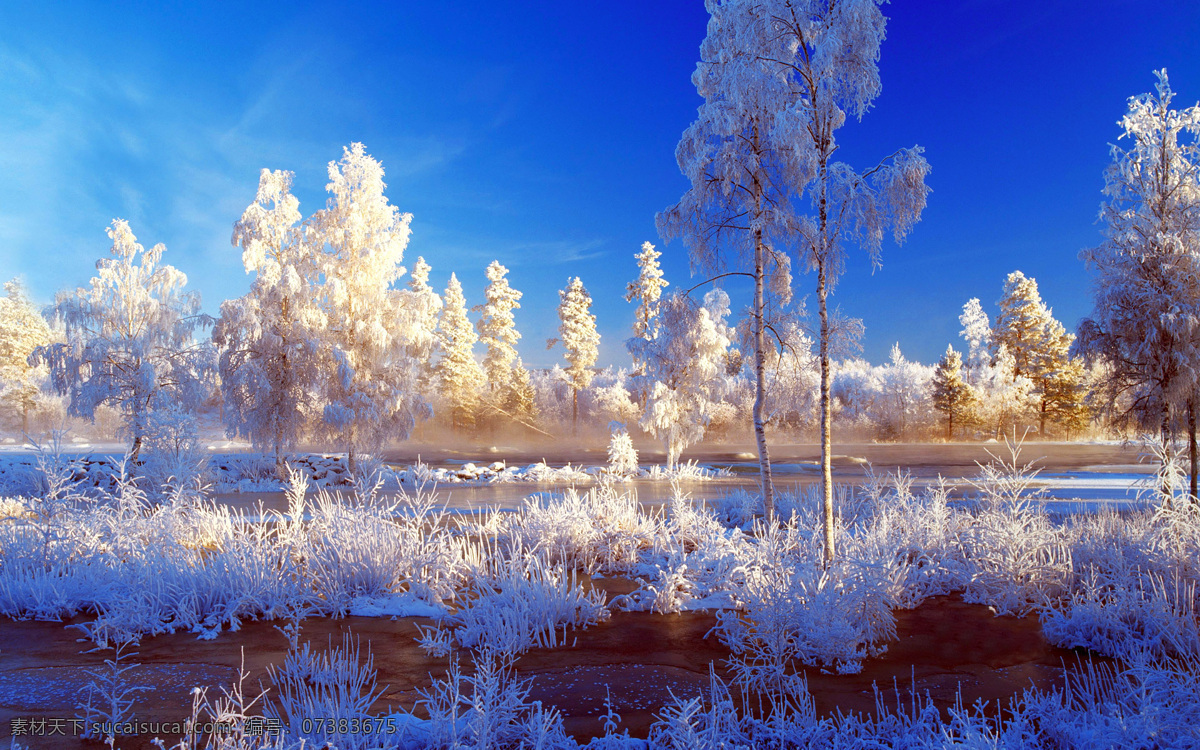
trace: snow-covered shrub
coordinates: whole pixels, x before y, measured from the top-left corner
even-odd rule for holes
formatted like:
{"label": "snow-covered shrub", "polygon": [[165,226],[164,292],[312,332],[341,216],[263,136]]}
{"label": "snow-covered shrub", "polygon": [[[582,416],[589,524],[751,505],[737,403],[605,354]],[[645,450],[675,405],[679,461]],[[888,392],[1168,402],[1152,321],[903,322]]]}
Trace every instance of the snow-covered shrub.
{"label": "snow-covered shrub", "polygon": [[535,647],[549,648],[561,645],[565,640],[566,627],[585,627],[609,618],[604,591],[597,589],[586,591],[579,583],[574,572],[548,563],[537,551],[517,547],[498,566],[494,560],[489,566],[488,575],[476,578],[451,620],[455,629],[455,640],[464,647],[515,656]]}
{"label": "snow-covered shrub", "polygon": [[878,652],[895,633],[895,623],[885,581],[865,575],[842,577],[839,570],[823,568],[816,529],[763,525],[756,528],[757,542],[734,590],[740,612],[720,611],[715,631],[736,655],[730,665],[739,683],[749,688],[794,695],[797,683],[793,672],[796,662],[831,667],[845,673],[858,672],[863,658]]}
{"label": "snow-covered shrub", "polygon": [[147,492],[154,497],[178,497],[199,498],[203,496],[208,472],[209,454],[199,443],[195,417],[176,402],[153,411],[149,416],[143,448],[144,461],[140,472],[145,482]]}
{"label": "snow-covered shrub", "polygon": [[573,488],[549,495],[535,495],[527,498],[520,514],[514,521],[513,534],[540,546],[553,561],[579,567],[586,572],[620,573],[629,571],[638,560],[641,550],[649,548],[658,532],[656,522],[641,511],[636,496],[630,493],[619,494],[613,487],[600,486],[581,494]]}
{"label": "snow-covered shrub", "polygon": [[381,738],[373,731],[376,727],[369,710],[386,688],[377,687],[377,675],[369,645],[364,660],[359,640],[345,633],[340,644],[315,653],[308,642],[286,654],[283,667],[270,667],[269,672],[275,687],[263,707],[264,716],[280,720],[293,739],[303,739],[313,746],[331,745],[349,750],[378,746]]}
{"label": "snow-covered shrub", "polygon": [[430,719],[417,725],[413,742],[404,747],[438,750],[464,749],[483,750],[492,748],[525,747],[546,750],[579,747],[564,732],[561,715],[556,710],[543,708],[539,702],[529,702],[530,681],[515,678],[510,658],[484,651],[474,661],[474,675],[464,676],[457,662],[453,663],[445,680],[435,680],[430,689],[418,691],[421,696],[419,704],[429,715]]}
{"label": "snow-covered shrub", "polygon": [[636,474],[638,470],[638,455],[628,431],[623,423],[613,422],[609,426],[611,435],[608,450],[609,470],[614,476],[625,477]]}
{"label": "snow-covered shrub", "polygon": [[987,604],[1002,614],[1024,615],[1064,595],[1069,589],[1072,569],[1071,552],[1061,528],[1052,523],[1041,505],[1033,501],[987,500],[970,525],[959,534],[963,557],[969,561],[971,577],[965,586],[964,597],[966,601]]}

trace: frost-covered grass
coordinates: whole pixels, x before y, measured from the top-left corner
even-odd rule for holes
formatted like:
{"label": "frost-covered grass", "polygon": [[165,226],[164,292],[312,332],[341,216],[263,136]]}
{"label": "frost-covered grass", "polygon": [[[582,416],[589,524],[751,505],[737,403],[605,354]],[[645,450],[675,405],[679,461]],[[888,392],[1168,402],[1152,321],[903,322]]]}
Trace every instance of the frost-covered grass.
{"label": "frost-covered grass", "polygon": [[[306,616],[374,612],[437,615],[420,640],[429,652],[473,660],[474,670],[453,673],[426,694],[421,715],[393,714],[390,732],[370,738],[369,746],[435,747],[571,746],[556,712],[528,701],[528,686],[513,677],[511,664],[529,649],[570,643],[569,631],[605,620],[613,607],[668,612],[699,608],[719,610],[712,635],[730,646],[729,685],[716,678],[706,698],[683,696],[664,708],[648,742],[652,747],[834,746],[993,747],[1190,746],[1200,725],[1200,598],[1200,509],[1177,501],[1143,512],[1052,518],[1025,492],[1016,466],[984,473],[974,504],[949,504],[944,488],[915,493],[905,476],[873,477],[861,487],[837,489],[837,560],[824,566],[818,499],[813,490],[784,493],[776,501],[781,522],[764,522],[757,497],[741,491],[709,505],[694,504],[680,493],[653,512],[613,485],[532,496],[519,512],[448,518],[421,494],[384,498],[376,481],[344,496],[309,495],[306,471],[290,475],[288,512],[259,511],[253,517],[181,492],[154,503],[128,475],[82,493],[69,469],[47,460],[39,494],[0,500],[0,613],[17,618],[58,619],[90,613],[89,638],[109,648],[157,633],[185,630],[210,639],[248,619],[276,620],[294,648],[274,677],[281,688],[255,705],[292,729],[271,741],[282,747],[300,741],[306,714],[365,719],[377,692],[369,658],[351,641],[318,652],[298,639]],[[1039,613],[1049,640],[1121,659],[1119,670],[1077,675],[1065,690],[1027,693],[1001,719],[981,707],[957,708],[946,717],[917,696],[902,710],[882,710],[875,718],[817,717],[799,670],[804,665],[852,673],[895,638],[895,609],[915,607],[928,596],[955,593],[1008,614]],[[611,601],[585,583],[589,575],[624,576],[640,581],[637,591]],[[251,711],[237,690],[219,700],[197,695],[197,715]],[[594,747],[636,747],[609,715],[610,731]],[[762,713],[740,709],[743,690],[761,697]],[[247,734],[229,747],[265,746]],[[306,741],[336,739],[307,733]]]}

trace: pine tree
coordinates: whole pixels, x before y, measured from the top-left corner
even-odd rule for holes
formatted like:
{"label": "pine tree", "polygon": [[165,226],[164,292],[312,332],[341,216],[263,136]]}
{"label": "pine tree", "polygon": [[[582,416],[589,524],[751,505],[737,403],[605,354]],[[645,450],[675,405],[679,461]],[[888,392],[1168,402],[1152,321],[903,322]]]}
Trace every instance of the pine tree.
{"label": "pine tree", "polygon": [[13,414],[19,414],[21,434],[28,434],[30,413],[36,411],[44,399],[38,382],[45,369],[30,365],[29,357],[37,347],[49,345],[54,337],[52,329],[27,297],[21,284],[16,278],[4,284],[6,296],[0,298],[0,402]]}
{"label": "pine tree", "polygon": [[949,346],[939,362],[932,380],[932,395],[935,408],[945,415],[947,424],[946,440],[952,440],[955,424],[961,427],[972,423],[975,418],[976,399],[973,389],[962,379],[962,362],[960,354]]}
{"label": "pine tree", "polygon": [[486,382],[484,372],[474,357],[473,349],[478,337],[467,315],[467,309],[461,285],[456,276],[452,273],[443,298],[444,304],[439,324],[440,342],[442,357],[437,368],[442,399],[450,409],[452,425],[458,429],[468,429],[474,426],[479,411],[480,393]]}
{"label": "pine tree", "polygon": [[1036,379],[1040,361],[1044,357],[1043,349],[1049,344],[1047,330],[1051,315],[1041,299],[1036,280],[1026,277],[1021,271],[1014,271],[1007,277],[1002,297],[998,302],[999,312],[992,330],[991,349],[994,354],[1002,344],[1006,346],[1013,358],[1015,375]]}
{"label": "pine tree", "polygon": [[438,321],[443,305],[442,299],[428,283],[431,266],[419,255],[411,271],[408,289],[410,304],[413,310],[413,341],[408,346],[408,353],[418,364],[420,385],[424,393],[431,385],[435,368],[434,356],[438,348],[439,338],[437,334]]}
{"label": "pine tree", "polygon": [[992,335],[991,325],[987,315],[983,310],[979,298],[972,298],[964,306],[958,322],[964,327],[959,334],[966,340],[968,347],[968,352],[965,364],[969,382],[987,364],[992,360],[989,351]]}
{"label": "pine tree", "polygon": [[489,283],[485,290],[485,303],[472,309],[481,314],[476,324],[480,340],[485,346],[483,367],[487,380],[487,386],[493,395],[506,393],[512,386],[514,362],[517,358],[516,344],[521,337],[515,327],[514,310],[520,308],[522,293],[510,287],[506,277],[509,269],[494,260],[485,271]]}
{"label": "pine tree", "polygon": [[1035,279],[1026,277],[1018,270],[1007,277],[991,341],[994,352],[1002,345],[1007,348],[1012,357],[1015,377],[1025,376],[1033,382],[1038,399],[1039,435],[1046,435],[1046,423],[1060,414],[1070,420],[1082,407],[1083,391],[1072,385],[1072,374],[1082,375],[1082,368],[1076,369],[1071,366],[1070,349],[1075,337],[1067,332],[1041,299]]}
{"label": "pine tree", "polygon": [[637,301],[633,330],[634,336],[649,340],[656,336],[657,330],[654,320],[658,313],[662,290],[670,284],[663,278],[663,274],[657,259],[661,256],[661,252],[656,251],[653,244],[644,241],[640,254],[635,255],[640,271],[638,279],[628,284],[625,298],[627,302]]}
{"label": "pine tree", "polygon": [[594,375],[592,368],[598,358],[598,348],[600,336],[595,327],[596,317],[590,313],[592,299],[578,276],[568,280],[567,288],[560,290],[560,302],[558,309],[560,338],[547,340],[547,349],[561,342],[566,352],[565,356],[568,363],[566,371],[572,390],[572,420],[573,430],[577,430],[579,391],[588,388]]}

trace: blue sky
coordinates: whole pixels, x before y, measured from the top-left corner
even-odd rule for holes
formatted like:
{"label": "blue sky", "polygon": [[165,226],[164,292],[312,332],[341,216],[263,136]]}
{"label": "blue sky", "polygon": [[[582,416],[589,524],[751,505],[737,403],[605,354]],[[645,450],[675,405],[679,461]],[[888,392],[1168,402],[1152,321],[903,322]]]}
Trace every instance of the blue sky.
{"label": "blue sky", "polygon": [[[604,363],[622,363],[633,310],[621,298],[642,240],[657,242],[653,216],[686,190],[673,150],[700,102],[690,82],[707,20],[701,1],[602,3],[383,3],[354,9],[299,3],[202,4],[186,10],[167,3],[0,3],[0,276],[23,275],[37,300],[48,303],[57,289],[85,284],[109,244],[103,232],[113,217],[126,218],[143,244],[166,243],[166,260],[186,272],[209,312],[249,288],[238,250],[229,245],[232,224],[253,197],[261,167],[292,170],[305,215],[325,204],[326,165],[351,141],[362,141],[387,170],[390,200],[415,217],[406,263],[424,255],[439,289],[456,270],[471,304],[481,301],[485,265],[497,258],[511,269],[510,282],[526,294],[517,318],[526,363],[542,367],[560,357],[543,346],[555,334],[557,290],[579,274],[595,299]],[[839,157],[863,169],[902,145],[922,144],[932,167],[930,207],[903,247],[885,246],[883,268],[873,274],[865,256],[853,255],[833,301],[865,322],[864,356],[880,362],[895,341],[911,358],[933,361],[951,340],[959,347],[957,315],[966,299],[978,295],[991,313],[1005,274],[1017,268],[1036,278],[1055,313],[1070,329],[1090,311],[1089,281],[1076,253],[1098,242],[1102,175],[1127,97],[1153,89],[1152,70],[1166,66],[1182,107],[1200,100],[1200,4],[1193,0],[1056,2],[902,0],[883,7],[890,19],[880,63],[884,91],[866,117],[841,129]],[[664,248],[665,273],[678,286],[690,286],[685,251],[677,242]],[[797,277],[797,295],[810,294],[813,276]],[[748,290],[730,286],[736,304]]]}

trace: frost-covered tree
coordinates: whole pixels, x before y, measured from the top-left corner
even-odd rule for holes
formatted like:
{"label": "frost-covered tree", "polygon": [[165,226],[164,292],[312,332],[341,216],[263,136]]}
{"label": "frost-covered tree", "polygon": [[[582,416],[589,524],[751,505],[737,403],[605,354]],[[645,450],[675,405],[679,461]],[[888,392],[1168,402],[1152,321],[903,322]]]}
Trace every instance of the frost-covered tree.
{"label": "frost-covered tree", "polygon": [[641,425],[647,432],[663,441],[667,452],[668,468],[675,468],[683,449],[703,439],[716,400],[720,397],[724,381],[726,356],[734,333],[725,322],[729,312],[729,297],[720,289],[706,293],[704,304],[699,306],[685,294],[677,292],[662,302],[658,317],[658,334],[650,340],[635,336],[627,341],[627,347],[636,360],[642,363],[642,372],[634,379],[645,382],[640,391],[647,393]]}
{"label": "frost-covered tree", "polygon": [[1050,311],[1041,299],[1036,280],[1025,276],[1021,271],[1014,271],[1006,278],[1002,296],[997,304],[999,309],[992,332],[990,346],[993,353],[1001,346],[1006,346],[1013,357],[1015,373],[1034,379],[1039,369],[1044,350],[1048,343],[1048,328],[1052,319]]}
{"label": "frost-covered tree", "polygon": [[516,346],[521,337],[515,326],[514,310],[520,308],[521,292],[511,288],[506,277],[509,269],[494,260],[485,271],[489,282],[484,292],[485,303],[472,308],[481,314],[476,324],[480,340],[485,348],[483,368],[487,381],[487,388],[496,400],[502,400],[512,386],[514,364],[518,357]]}
{"label": "frost-covered tree", "polygon": [[1103,243],[1079,254],[1094,275],[1094,311],[1080,326],[1080,350],[1089,360],[1105,362],[1098,402],[1127,407],[1115,417],[1160,429],[1165,440],[1169,439],[1172,404],[1187,408],[1191,428],[1194,423],[1194,398],[1200,319],[1200,105],[1180,110],[1172,109],[1173,94],[1165,70],[1157,72],[1156,93],[1129,98],[1127,113],[1119,123],[1129,147],[1111,146],[1112,163],[1105,172],[1105,201],[1101,208]]}
{"label": "frost-covered tree", "polygon": [[963,307],[963,311],[958,320],[963,327],[960,334],[968,344],[968,350],[965,365],[969,380],[985,366],[991,359],[990,349],[992,334],[989,318],[982,308],[979,298],[971,298]]}
{"label": "frost-covered tree", "polygon": [[322,302],[329,324],[322,342],[326,353],[324,380],[325,405],[322,419],[327,433],[346,448],[350,467],[354,470],[356,452],[376,449],[386,439],[404,439],[419,419],[429,414],[429,407],[416,388],[419,370],[409,351],[422,311],[412,303],[411,291],[394,288],[405,271],[401,263],[410,234],[411,214],[403,214],[386,198],[383,166],[366,153],[361,142],[345,148],[341,161],[329,163],[328,204],[308,222],[315,241],[324,244]]}
{"label": "frost-covered tree", "polygon": [[464,294],[456,275],[452,273],[443,297],[444,304],[439,325],[440,345],[442,357],[438,365],[438,376],[442,400],[450,408],[451,422],[457,429],[468,429],[474,426],[479,413],[480,395],[487,381],[484,372],[474,357],[474,346],[478,339],[475,329],[468,318]]}
{"label": "frost-covered tree", "polygon": [[1053,421],[1056,415],[1074,414],[1083,408],[1083,392],[1077,386],[1082,375],[1082,366],[1074,366],[1069,352],[1074,339],[1054,317],[1052,311],[1042,300],[1035,280],[1016,270],[1007,277],[991,339],[993,351],[1004,345],[1012,355],[1014,375],[1028,377],[1033,383],[1039,399],[1038,412],[1039,434],[1045,435],[1047,420]]}
{"label": "frost-covered tree", "polygon": [[655,222],[665,241],[680,238],[688,250],[693,270],[709,274],[743,274],[753,278],[753,301],[751,306],[754,391],[752,418],[760,468],[760,485],[767,516],[774,515],[774,495],[766,437],[767,411],[766,379],[768,295],[790,298],[790,267],[785,248],[792,240],[788,227],[791,207],[789,196],[811,180],[813,171],[787,135],[794,119],[792,88],[777,62],[788,59],[789,45],[773,28],[770,11],[782,5],[776,0],[766,3],[736,0],[705,5],[711,17],[692,81],[703,100],[696,119],[683,134],[676,150],[677,164],[691,185],[678,203],[659,213]]}
{"label": "frost-covered tree", "polygon": [[159,244],[148,250],[138,243],[126,220],[114,220],[107,233],[112,242],[111,257],[96,261],[97,275],[91,279],[89,287],[57,294],[54,314],[64,329],[65,341],[36,348],[30,363],[48,363],[53,388],[68,397],[70,414],[94,420],[97,407],[105,404],[119,410],[123,419],[123,434],[132,441],[132,458],[137,461],[153,409],[169,401],[191,410],[204,395],[204,371],[211,365],[205,348],[194,339],[194,331],[213,322],[199,312],[199,294],[183,291],[188,277],[170,265],[160,264],[166,246]]}
{"label": "frost-covered tree", "polygon": [[880,369],[880,395],[875,401],[874,419],[885,438],[904,440],[913,427],[923,427],[929,416],[930,385],[934,372],[934,368],[905,359],[897,342],[892,348],[889,362]]}
{"label": "frost-covered tree", "polygon": [[12,421],[19,423],[22,434],[29,434],[29,415],[44,405],[45,398],[40,384],[45,375],[45,367],[34,367],[28,360],[36,348],[49,345],[55,339],[52,329],[27,296],[19,281],[14,279],[4,284],[5,296],[0,298],[0,400],[7,417],[17,417]]}
{"label": "frost-covered tree", "polygon": [[662,290],[670,284],[664,278],[658,260],[661,255],[650,242],[644,242],[640,253],[635,255],[640,270],[638,278],[628,284],[625,298],[627,302],[637,302],[633,330],[634,336],[649,340],[654,337],[656,330],[654,320],[658,313]]}
{"label": "frost-covered tree", "polygon": [[419,255],[411,271],[408,289],[408,300],[412,308],[413,323],[412,340],[407,346],[408,355],[416,360],[421,382],[422,390],[430,386],[434,372],[434,356],[437,350],[439,338],[437,332],[438,323],[443,304],[441,297],[437,294],[428,282],[431,266]]}
{"label": "frost-covered tree", "polygon": [[565,350],[568,366],[565,371],[570,382],[572,391],[572,429],[577,429],[579,391],[588,387],[593,377],[593,366],[598,358],[598,348],[600,336],[595,327],[596,318],[590,311],[592,299],[578,276],[568,280],[567,288],[560,290],[560,302],[558,309],[560,338],[547,340],[547,349],[561,342]]}
{"label": "frost-covered tree", "polygon": [[535,405],[535,394],[529,371],[524,365],[522,360],[518,358],[512,370],[512,382],[504,403],[505,410],[510,417],[530,428],[537,430],[534,424],[537,415]]}
{"label": "frost-covered tree", "polygon": [[949,345],[935,371],[931,382],[933,403],[936,409],[946,417],[946,440],[952,440],[956,424],[960,427],[968,425],[974,421],[977,400],[972,388],[962,377],[962,356]]}
{"label": "frost-covered tree", "polygon": [[1019,423],[1026,420],[1038,403],[1034,382],[1023,375],[1017,375],[1014,359],[1006,345],[1001,345],[997,351],[994,359],[979,372],[974,385],[979,401],[980,422],[991,429],[994,438],[998,438]]}
{"label": "frost-covered tree", "polygon": [[292,173],[262,169],[256,198],[233,228],[232,245],[241,247],[245,273],[256,275],[246,296],[224,302],[212,338],[220,349],[219,366],[224,403],[223,416],[229,435],[246,435],[258,449],[273,451],[278,471],[283,469],[283,452],[301,440],[320,411],[320,334],[328,327],[325,313],[319,305],[318,285],[322,259],[321,249],[304,236],[298,200],[291,194]]}
{"label": "frost-covered tree", "polygon": [[834,556],[834,530],[831,464],[831,393],[830,348],[834,332],[827,300],[844,268],[847,245],[857,245],[866,251],[874,268],[879,266],[883,237],[888,231],[899,244],[923,213],[929,190],[924,183],[930,169],[919,147],[901,148],[861,174],[833,157],[839,146],[835,133],[851,117],[861,118],[881,89],[877,63],[887,21],[880,9],[884,0],[776,0],[766,3],[746,0],[747,4],[761,8],[773,46],[758,54],[774,59],[774,73],[787,83],[789,112],[795,115],[778,121],[782,139],[801,155],[806,181],[794,184],[793,201],[807,200],[810,211],[793,219],[800,265],[816,273],[821,374],[820,415],[822,486],[826,562]]}

